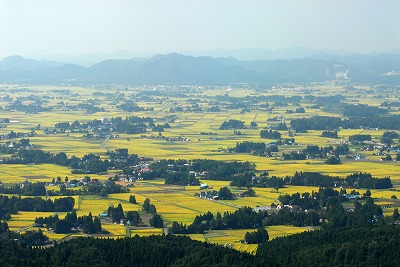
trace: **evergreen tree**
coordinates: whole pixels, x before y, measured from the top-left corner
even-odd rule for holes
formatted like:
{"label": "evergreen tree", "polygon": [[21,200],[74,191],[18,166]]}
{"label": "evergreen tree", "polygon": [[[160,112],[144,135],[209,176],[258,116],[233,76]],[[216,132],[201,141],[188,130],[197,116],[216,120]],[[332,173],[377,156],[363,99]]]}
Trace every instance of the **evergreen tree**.
{"label": "evergreen tree", "polygon": [[93,221],[94,225],[94,229],[96,233],[101,232],[102,228],[101,226],[101,222],[99,218],[97,217],[95,217]]}
{"label": "evergreen tree", "polygon": [[158,228],[162,228],[163,226],[163,221],[160,215],[158,214],[154,214],[151,218],[149,222],[152,227]]}
{"label": "evergreen tree", "polygon": [[364,196],[369,197],[371,197],[371,193],[370,189],[367,189],[364,195]]}
{"label": "evergreen tree", "polygon": [[393,212],[393,218],[394,220],[398,220],[400,216],[399,213],[398,208],[395,208]]}
{"label": "evergreen tree", "polygon": [[137,203],[136,199],[134,195],[130,195],[129,199],[129,203],[133,204],[137,204]]}
{"label": "evergreen tree", "polygon": [[65,219],[69,221],[74,224],[77,222],[77,216],[76,211],[72,211],[71,213],[67,213],[65,217]]}
{"label": "evergreen tree", "polygon": [[126,213],[126,217],[127,221],[129,221],[131,225],[138,226],[138,225],[141,221],[141,219],[139,213],[140,212],[134,211],[129,211]]}
{"label": "evergreen tree", "polygon": [[144,211],[148,213],[149,211],[150,203],[150,199],[148,198],[146,198],[143,204],[143,211]]}

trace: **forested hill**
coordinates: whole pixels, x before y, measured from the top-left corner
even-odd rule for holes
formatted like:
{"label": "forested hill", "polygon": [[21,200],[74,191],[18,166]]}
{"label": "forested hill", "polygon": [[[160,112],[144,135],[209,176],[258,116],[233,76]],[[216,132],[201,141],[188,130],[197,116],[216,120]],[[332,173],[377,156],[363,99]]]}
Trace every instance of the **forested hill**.
{"label": "forested hill", "polygon": [[277,266],[349,266],[400,266],[400,260],[398,256],[400,252],[400,227],[396,225],[385,225],[381,226],[352,228],[345,228],[333,230],[306,232],[286,237],[277,238],[259,246],[257,255],[268,262],[272,262]]}
{"label": "forested hill", "polygon": [[191,240],[189,237],[179,236],[159,236],[139,237],[137,236],[132,238],[116,239],[79,238],[57,244],[54,247],[45,249],[29,248],[11,240],[0,240],[0,266],[4,267],[11,266],[29,266],[52,267],[56,266],[73,267],[98,267],[169,266],[224,266],[228,267],[235,266],[268,266],[258,259],[249,254],[241,253],[235,250]]}
{"label": "forested hill", "polygon": [[38,61],[17,56],[7,57],[0,61],[0,82],[5,83],[56,84],[62,83],[79,84],[106,84],[125,83],[140,85],[153,85],[157,84],[178,85],[223,85],[235,83],[249,83],[268,84],[298,82],[318,82],[340,78],[349,79],[355,82],[382,83],[394,84],[400,82],[400,55],[360,56],[336,57],[311,57],[291,60],[255,61],[241,61],[231,58],[196,57],[173,53],[166,55],[157,55],[149,59],[141,60],[106,60],[89,67],[72,64],[66,64],[42,60]]}
{"label": "forested hill", "polygon": [[400,250],[400,227],[396,225],[383,225],[355,228],[348,228],[332,230],[318,230],[274,239],[260,246],[256,256],[239,252],[235,250],[191,240],[188,236],[160,236],[138,237],[113,240],[109,239],[79,238],[57,244],[53,247],[44,249],[27,247],[16,241],[0,239],[0,266],[39,266],[43,267],[58,266],[72,267],[87,266],[219,266],[338,266],[400,266],[400,261],[398,257]]}

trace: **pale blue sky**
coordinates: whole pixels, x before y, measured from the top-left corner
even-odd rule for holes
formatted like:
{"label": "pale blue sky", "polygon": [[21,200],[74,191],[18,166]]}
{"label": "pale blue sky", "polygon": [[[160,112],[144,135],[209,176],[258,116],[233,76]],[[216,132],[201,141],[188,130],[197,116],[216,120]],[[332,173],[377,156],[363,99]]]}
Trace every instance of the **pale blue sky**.
{"label": "pale blue sky", "polygon": [[126,50],[135,52],[150,51],[156,52],[175,51],[194,51],[214,49],[261,48],[270,49],[287,48],[299,46],[318,49],[347,50],[365,53],[378,50],[386,51],[400,48],[400,1],[382,0],[377,1],[367,0],[236,0],[92,0],[0,0],[0,58],[15,54],[31,57],[43,57],[56,54],[80,54]]}

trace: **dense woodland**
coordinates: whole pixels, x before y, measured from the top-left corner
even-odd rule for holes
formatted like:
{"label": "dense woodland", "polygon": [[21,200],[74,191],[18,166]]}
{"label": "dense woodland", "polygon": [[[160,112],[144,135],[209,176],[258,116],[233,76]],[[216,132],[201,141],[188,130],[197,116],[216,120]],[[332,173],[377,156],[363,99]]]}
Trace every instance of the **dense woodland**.
{"label": "dense woodland", "polygon": [[396,256],[400,253],[400,228],[395,225],[382,225],[380,226],[368,226],[353,228],[341,228],[329,231],[323,230],[317,230],[289,236],[276,238],[259,246],[256,256],[217,246],[192,240],[183,236],[157,236],[125,238],[116,240],[108,239],[80,238],[58,244],[53,247],[44,249],[28,247],[23,240],[15,241],[0,239],[0,266],[120,266],[340,266],[344,265],[369,266],[397,266],[398,260]]}
{"label": "dense woodland", "polygon": [[277,238],[259,246],[257,255],[268,262],[273,262],[275,266],[398,266],[399,262],[397,256],[400,252],[400,228],[396,225],[385,225],[381,226],[368,226],[352,228],[344,228],[328,231],[321,230],[306,232],[290,236]]}

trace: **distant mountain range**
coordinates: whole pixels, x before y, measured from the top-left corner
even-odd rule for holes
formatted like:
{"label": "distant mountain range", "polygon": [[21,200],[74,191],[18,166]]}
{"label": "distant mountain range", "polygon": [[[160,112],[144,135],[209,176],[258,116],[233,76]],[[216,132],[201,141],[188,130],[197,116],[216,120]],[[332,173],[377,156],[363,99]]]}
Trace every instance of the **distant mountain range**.
{"label": "distant mountain range", "polygon": [[157,55],[148,59],[116,60],[109,59],[88,67],[77,65],[44,60],[39,61],[18,56],[7,57],[0,61],[0,83],[56,84],[64,83],[73,84],[106,84],[123,83],[141,85],[167,84],[182,85],[190,84],[195,85],[222,85],[238,83],[252,83],[269,84],[299,82],[315,82],[336,79],[347,79],[355,82],[368,83],[400,83],[400,54],[384,55],[372,55],[350,54],[335,55],[322,53],[312,54],[306,57],[293,59],[240,61],[232,57],[225,57],[189,56],[172,53],[164,55]]}

